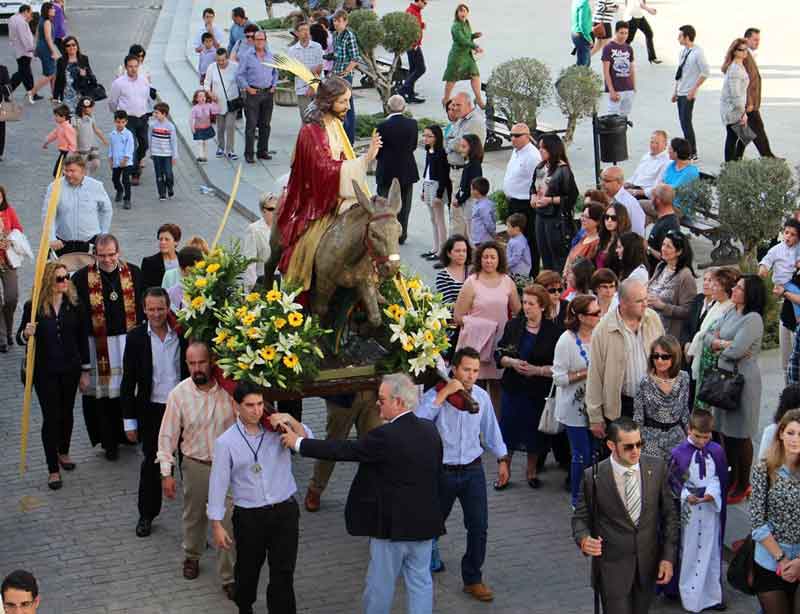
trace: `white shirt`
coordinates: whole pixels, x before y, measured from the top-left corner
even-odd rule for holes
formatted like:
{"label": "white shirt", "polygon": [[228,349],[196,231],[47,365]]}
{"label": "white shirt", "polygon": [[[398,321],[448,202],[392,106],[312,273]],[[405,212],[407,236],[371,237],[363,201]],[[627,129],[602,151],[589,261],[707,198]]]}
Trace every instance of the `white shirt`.
{"label": "white shirt", "polygon": [[627,326],[617,310],[616,315],[620,329],[623,335],[625,345],[626,357],[625,371],[623,380],[622,395],[634,398],[641,382],[647,374],[648,368],[648,351],[644,346],[644,342],[641,322],[635,333]]}
{"label": "white shirt", "polygon": [[797,259],[800,259],[800,243],[790,248],[783,240],[780,243],[772,247],[762,259],[759,263],[759,266],[763,266],[772,271],[772,280],[774,284],[785,284],[791,281],[795,271]]}
{"label": "white shirt", "polygon": [[643,155],[632,177],[630,178],[629,183],[643,189],[647,197],[650,198],[650,193],[652,189],[658,182],[663,170],[670,161],[667,149],[654,156],[649,151]]}
{"label": "white shirt", "polygon": [[[202,35],[208,31],[206,26],[204,22],[199,29],[195,38],[193,42],[193,47],[195,50],[199,47],[202,47]],[[212,29],[211,31],[218,45],[223,46],[223,40],[224,36],[222,31],[216,24],[212,24]]]}
{"label": "white shirt", "polygon": [[646,215],[644,211],[636,198],[632,195],[631,195],[623,186],[611,200],[622,205],[627,209],[631,222],[631,230],[644,238],[645,237]]}
{"label": "white shirt", "polygon": [[136,79],[131,79],[126,73],[113,81],[108,100],[109,108],[113,114],[116,110],[125,110],[129,116],[141,117],[147,114],[149,110],[150,90],[150,83],[148,79],[139,73]]}
{"label": "white shirt", "polygon": [[[293,58],[299,61],[310,70],[316,67],[321,67],[324,61],[323,56],[324,52],[321,46],[313,40],[309,40],[307,45],[303,46],[299,41],[288,49],[288,55]],[[301,95],[305,95],[308,85],[305,81],[299,78],[295,78],[295,86],[296,94]]]}
{"label": "white shirt", "polygon": [[627,10],[626,12],[629,17],[627,18],[640,18],[644,17],[644,10],[641,6],[641,0],[628,0],[627,5]]}
{"label": "white shirt", "polygon": [[614,459],[613,455],[609,456],[612,467],[612,473],[614,481],[620,495],[623,505],[625,505],[625,489],[624,485],[625,481],[625,474],[629,471],[633,470],[636,475],[634,476],[638,478],[639,488],[641,494],[641,474],[639,462],[638,464],[628,467],[624,466]]}
{"label": "white shirt", "polygon": [[528,142],[523,148],[513,150],[507,166],[503,183],[503,190],[509,199],[530,200],[530,191],[534,170],[541,161],[541,156],[538,150],[532,143]]}
{"label": "white shirt", "polygon": [[147,330],[151,345],[153,375],[150,402],[165,404],[169,394],[180,381],[180,349],[179,338],[175,331],[168,327],[167,333],[163,341],[152,329],[148,322]]}
{"label": "white shirt", "polygon": [[269,260],[271,253],[270,241],[271,227],[267,225],[263,217],[249,225],[246,229],[242,247],[242,255],[247,258],[256,259],[247,268],[244,275],[245,288],[251,289],[255,284],[258,276],[263,270],[263,265]]}
{"label": "white shirt", "polygon": [[219,106],[227,110],[227,101],[234,100],[240,96],[240,92],[236,76],[238,68],[238,63],[229,59],[227,67],[222,70],[215,61],[207,67],[204,83],[204,89],[216,95]]}

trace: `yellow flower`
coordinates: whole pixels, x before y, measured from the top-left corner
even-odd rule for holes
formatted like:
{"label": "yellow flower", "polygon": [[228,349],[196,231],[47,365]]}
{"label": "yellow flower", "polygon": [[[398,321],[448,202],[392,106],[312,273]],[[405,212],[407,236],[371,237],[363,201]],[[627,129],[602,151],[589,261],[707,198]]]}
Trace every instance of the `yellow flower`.
{"label": "yellow flower", "polygon": [[421,288],[421,284],[419,280],[417,279],[413,279],[409,281],[408,280],[407,286],[409,289],[414,290],[418,290]]}
{"label": "yellow flower", "polygon": [[252,303],[256,302],[261,299],[260,298],[260,294],[256,292],[251,292],[245,296],[245,300],[250,303]]}
{"label": "yellow flower", "polygon": [[208,281],[206,277],[201,277],[196,279],[194,285],[198,288],[204,288],[208,285]]}
{"label": "yellow flower", "polygon": [[278,317],[274,320],[274,324],[275,328],[279,330],[283,328],[286,324],[288,322],[283,318]]}
{"label": "yellow flower", "polygon": [[196,268],[201,270],[205,268],[207,263],[203,260],[199,260],[195,265],[195,269]]}
{"label": "yellow flower", "polygon": [[438,331],[441,329],[442,325],[440,321],[439,320],[435,320],[432,322],[432,326],[433,330]]}
{"label": "yellow flower", "polygon": [[243,370],[249,370],[249,365],[243,362],[238,362],[237,364],[240,369]]}
{"label": "yellow flower", "polygon": [[234,349],[236,345],[236,340],[234,337],[230,337],[227,341],[226,345],[228,349]]}
{"label": "yellow flower", "polygon": [[289,324],[293,327],[298,327],[302,324],[303,320],[303,315],[298,312],[292,312],[287,316]]}
{"label": "yellow flower", "polygon": [[259,352],[260,356],[266,361],[271,361],[275,358],[276,354],[276,349],[272,346],[266,346],[260,349]]}
{"label": "yellow flower", "polygon": [[216,248],[209,253],[209,257],[215,258],[213,257],[219,257],[221,254],[221,250],[220,248]]}
{"label": "yellow flower", "polygon": [[260,336],[260,332],[258,328],[252,327],[247,330],[247,336],[252,339],[256,338]]}
{"label": "yellow flower", "polygon": [[428,330],[426,330],[423,335],[426,342],[431,343],[433,342],[434,338],[433,334]]}
{"label": "yellow flower", "polygon": [[266,298],[268,302],[273,302],[277,301],[281,299],[281,292],[273,289],[273,290],[268,291]]}
{"label": "yellow flower", "polygon": [[248,311],[241,319],[242,323],[246,326],[249,326],[255,321],[256,317],[254,313]]}
{"label": "yellow flower", "polygon": [[225,342],[225,341],[228,337],[228,336],[227,332],[223,330],[222,332],[221,330],[213,340],[215,344],[219,345]]}
{"label": "yellow flower", "polygon": [[196,310],[201,308],[205,305],[206,299],[202,296],[198,296],[191,300],[191,307]]}
{"label": "yellow flower", "polygon": [[282,361],[284,365],[288,368],[293,369],[299,362],[299,358],[294,354],[289,354],[284,357]]}
{"label": "yellow flower", "polygon": [[405,309],[397,304],[393,304],[388,307],[387,311],[392,319],[399,320],[405,313]]}
{"label": "yellow flower", "polygon": [[411,352],[414,348],[413,344],[409,341],[404,344],[403,345],[402,347],[405,352]]}
{"label": "yellow flower", "polygon": [[213,263],[208,265],[207,269],[206,269],[208,273],[214,273],[216,272],[221,268],[219,263]]}
{"label": "yellow flower", "polygon": [[240,306],[240,307],[236,309],[235,314],[238,318],[242,318],[248,312],[248,308],[245,306]]}

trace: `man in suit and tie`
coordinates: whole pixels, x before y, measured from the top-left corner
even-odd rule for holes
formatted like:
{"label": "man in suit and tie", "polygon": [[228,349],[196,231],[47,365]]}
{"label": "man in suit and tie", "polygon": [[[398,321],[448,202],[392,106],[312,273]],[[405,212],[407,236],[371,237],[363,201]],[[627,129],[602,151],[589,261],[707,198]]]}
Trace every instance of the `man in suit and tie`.
{"label": "man in suit and tie", "polygon": [[383,145],[377,156],[376,180],[378,195],[387,198],[393,179],[397,178],[401,188],[402,206],[398,218],[402,226],[401,245],[406,241],[413,190],[413,184],[420,180],[414,153],[418,144],[418,125],[416,120],[403,115],[406,106],[405,99],[399,95],[392,95],[387,102],[390,113],[386,120],[378,125],[377,130],[381,137]]}
{"label": "man in suit and tie", "polygon": [[136,536],[149,537],[153,519],[161,512],[162,490],[159,466],[156,462],[159,432],[166,405],[167,396],[180,381],[188,377],[185,356],[187,342],[168,321],[170,315],[170,300],[167,291],[160,287],[151,287],[145,291],[143,301],[147,322],[137,326],[128,332],[123,359],[123,373],[121,385],[121,401],[126,438],[132,442],[141,441],[144,458],[141,465],[138,498],[139,519],[136,526]]}
{"label": "man in suit and tie", "polygon": [[662,460],[641,455],[642,438],[638,425],[629,418],[623,417],[609,424],[607,444],[612,456],[598,464],[595,478],[592,467],[584,473],[577,505],[572,518],[573,537],[583,553],[594,558],[592,564],[592,582],[601,597],[605,614],[647,614],[653,597],[655,584],[665,585],[671,581],[676,557],[679,521],[668,479],[667,466]]}
{"label": "man in suit and tie", "polygon": [[756,135],[754,143],[761,157],[775,157],[771,148],[760,113],[762,80],[754,54],[760,44],[760,30],[754,27],[746,28],[744,35],[748,48],[748,60],[745,65],[749,80],[746,105],[747,123]]}
{"label": "man in suit and tie", "polygon": [[432,612],[433,585],[429,566],[433,539],[444,532],[439,500],[439,488],[443,454],[442,442],[433,423],[416,417],[413,410],[417,402],[417,389],[409,377],[403,374],[385,375],[377,393],[381,417],[387,422],[356,441],[306,439],[292,427],[295,423],[284,414],[275,414],[271,418],[274,427],[282,426],[287,432],[281,437],[284,445],[307,457],[340,461],[355,461],[361,463],[348,495],[345,513],[347,529],[352,536],[370,536],[370,560],[363,599],[364,614],[385,614],[391,610],[397,576],[402,573],[405,580],[409,613],[423,614]]}

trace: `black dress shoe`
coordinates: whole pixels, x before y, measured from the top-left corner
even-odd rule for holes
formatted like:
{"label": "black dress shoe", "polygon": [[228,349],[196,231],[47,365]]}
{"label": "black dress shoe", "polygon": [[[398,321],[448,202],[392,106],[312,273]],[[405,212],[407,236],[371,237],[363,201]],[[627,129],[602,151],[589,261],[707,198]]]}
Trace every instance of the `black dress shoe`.
{"label": "black dress shoe", "polygon": [[119,457],[119,453],[118,448],[114,447],[115,448],[105,449],[105,458],[110,461],[116,461]]}
{"label": "black dress shoe", "polygon": [[541,488],[542,484],[541,480],[537,477],[533,477],[528,480],[528,485],[533,489],[537,489]]}
{"label": "black dress shoe", "polygon": [[245,159],[247,163],[254,164],[255,162],[255,160],[253,156],[251,155],[249,156],[245,155]]}
{"label": "black dress shoe", "polygon": [[235,582],[230,582],[232,583],[223,584],[222,589],[226,596],[230,601],[235,601],[236,593],[236,586]]}
{"label": "black dress shoe", "polygon": [[258,153],[257,156],[258,159],[266,160],[270,160],[272,159],[272,155],[268,153]]}
{"label": "black dress shoe", "polygon": [[7,345],[9,346],[13,346],[14,344],[14,342],[13,335],[9,334],[7,336]]}
{"label": "black dress shoe", "polygon": [[410,104],[422,104],[426,102],[426,100],[422,98],[416,96],[412,96],[405,99]]}
{"label": "black dress shoe", "polygon": [[152,527],[152,520],[142,517],[140,517],[137,523],[136,528],[136,535],[139,537],[146,537],[150,536]]}
{"label": "black dress shoe", "polygon": [[48,487],[52,490],[57,490],[61,489],[63,485],[61,480],[60,477],[58,479],[50,480],[48,480]]}

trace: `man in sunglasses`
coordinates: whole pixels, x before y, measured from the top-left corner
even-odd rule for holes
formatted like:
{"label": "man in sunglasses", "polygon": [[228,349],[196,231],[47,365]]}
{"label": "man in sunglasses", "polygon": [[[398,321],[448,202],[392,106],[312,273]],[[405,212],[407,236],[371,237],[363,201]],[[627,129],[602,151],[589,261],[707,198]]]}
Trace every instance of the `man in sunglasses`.
{"label": "man in sunglasses", "polygon": [[530,203],[530,189],[535,169],[541,161],[541,156],[537,148],[532,144],[530,130],[526,123],[518,123],[513,126],[510,133],[513,150],[506,168],[503,184],[503,190],[507,198],[509,213],[519,213],[525,216],[526,222],[523,228],[523,233],[530,249],[532,267],[529,273],[532,278],[539,274],[539,254],[535,234],[535,213]]}
{"label": "man in sunglasses", "polygon": [[610,458],[585,471],[572,521],[573,537],[584,555],[592,557],[592,580],[594,588],[600,592],[604,612],[619,614],[647,614],[654,594],[655,585],[666,585],[672,580],[679,529],[679,521],[669,484],[667,466],[661,459],[641,455],[642,439],[639,427],[632,419],[624,417],[609,424],[607,445],[611,453]]}

